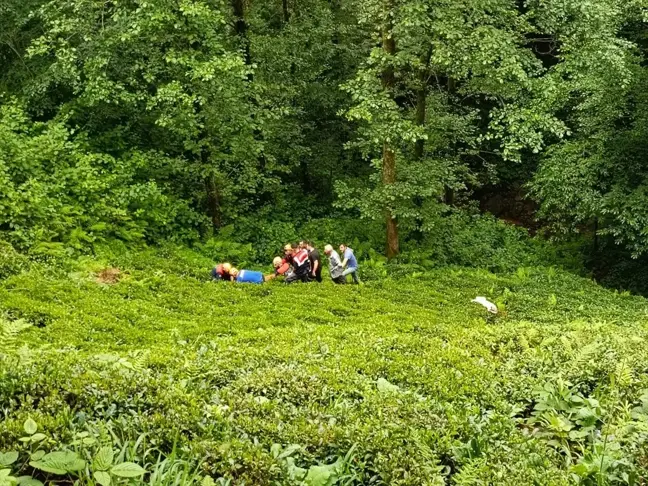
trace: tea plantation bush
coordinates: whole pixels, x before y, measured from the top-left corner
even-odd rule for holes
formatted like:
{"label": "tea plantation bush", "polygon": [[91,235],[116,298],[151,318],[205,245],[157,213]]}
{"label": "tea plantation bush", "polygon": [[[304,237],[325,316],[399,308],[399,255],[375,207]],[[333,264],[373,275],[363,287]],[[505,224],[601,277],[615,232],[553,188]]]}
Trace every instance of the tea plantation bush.
{"label": "tea plantation bush", "polygon": [[[82,484],[329,485],[337,484],[406,485],[643,484],[648,468],[648,300],[602,289],[590,281],[557,270],[522,268],[507,274],[457,268],[426,271],[419,267],[384,266],[386,277],[358,286],[268,284],[254,287],[205,281],[211,261],[198,253],[173,251],[130,253],[115,246],[100,257],[57,265],[36,264],[0,282],[0,484],[78,481]],[[483,308],[469,301],[480,294],[499,304],[501,314],[488,317]],[[101,272],[108,266],[120,268],[114,283],[102,283]]]}

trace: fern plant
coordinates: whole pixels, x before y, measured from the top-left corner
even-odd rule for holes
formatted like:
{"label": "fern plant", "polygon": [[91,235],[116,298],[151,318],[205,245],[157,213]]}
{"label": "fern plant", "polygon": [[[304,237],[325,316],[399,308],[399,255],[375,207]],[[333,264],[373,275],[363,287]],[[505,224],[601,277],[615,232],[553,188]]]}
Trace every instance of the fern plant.
{"label": "fern plant", "polygon": [[17,338],[19,333],[31,326],[31,324],[23,319],[11,321],[4,318],[0,317],[0,358],[4,358],[8,355],[16,352],[18,348]]}

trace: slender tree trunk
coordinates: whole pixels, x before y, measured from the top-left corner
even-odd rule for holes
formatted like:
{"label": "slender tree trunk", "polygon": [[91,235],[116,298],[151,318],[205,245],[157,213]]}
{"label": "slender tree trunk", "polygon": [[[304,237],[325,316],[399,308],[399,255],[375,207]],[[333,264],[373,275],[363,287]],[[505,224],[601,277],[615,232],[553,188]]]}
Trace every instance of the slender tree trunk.
{"label": "slender tree trunk", "polygon": [[213,228],[216,230],[222,226],[222,215],[220,195],[214,176],[210,175],[205,179],[205,183],[207,196],[208,213],[211,217]]}
{"label": "slender tree trunk", "polygon": [[[450,186],[445,186],[444,193],[444,200],[447,205],[453,205],[455,197],[454,191]],[[447,82],[449,95],[452,95],[455,90],[456,86],[455,80],[451,77],[449,77]],[[456,145],[457,144],[453,143],[453,152],[456,156]]]}
{"label": "slender tree trunk", "polygon": [[[391,14],[392,0],[387,0],[386,5],[387,9],[386,14],[385,25],[382,35],[382,47],[389,60],[387,65],[382,72],[382,81],[383,89],[391,94],[395,84],[395,80],[394,71],[391,59],[394,55],[396,51],[396,47],[395,40],[393,36],[393,27],[390,14]],[[388,207],[385,212],[386,224],[386,255],[389,260],[398,255],[399,249],[398,223],[391,210]],[[382,166],[382,182],[386,186],[396,183],[396,159],[394,151],[388,142],[383,143]]]}
{"label": "slender tree trunk", "polygon": [[288,23],[290,19],[290,13],[288,7],[288,0],[282,0],[282,4],[283,18],[284,23]]}
{"label": "slender tree trunk", "polygon": [[247,36],[248,26],[246,19],[245,4],[245,0],[232,0],[232,5],[234,13],[235,19],[234,29],[242,44],[244,51],[246,65],[251,65],[251,58],[249,41]]}
{"label": "slender tree trunk", "polygon": [[[432,53],[432,47],[430,47],[424,59],[422,59],[424,66],[419,74],[419,86],[416,92],[416,106],[415,123],[420,126],[425,125],[426,115],[426,106],[428,90],[428,84],[429,66]],[[414,156],[416,160],[423,160],[425,140],[421,138],[416,141],[415,145]]]}
{"label": "slender tree trunk", "polygon": [[[426,56],[422,61],[424,66],[419,73],[419,84],[416,93],[416,100],[415,123],[419,126],[425,126],[426,116],[428,85],[429,65],[432,52],[432,48],[430,47]],[[425,140],[422,138],[416,140],[414,148],[414,159],[417,161],[422,161],[424,156],[425,148]],[[425,236],[422,231],[423,221],[420,215],[416,217],[416,228],[412,236],[418,241],[421,242]],[[414,197],[414,205],[419,211],[423,208],[424,201],[423,197],[418,195]]]}
{"label": "slender tree trunk", "polygon": [[[392,214],[391,210],[386,209],[386,255],[389,260],[397,256],[399,252],[399,243],[398,226],[396,218]],[[388,185],[394,183],[396,179],[395,157],[395,153],[390,147],[388,143],[385,143],[383,149],[383,156],[382,160],[383,166],[382,176],[383,184]]]}
{"label": "slender tree trunk", "polygon": [[[426,113],[427,85],[422,84],[417,91],[416,110],[415,123],[420,126],[423,126],[425,122]],[[415,160],[422,160],[424,152],[424,138],[419,138],[415,143],[414,154]]]}

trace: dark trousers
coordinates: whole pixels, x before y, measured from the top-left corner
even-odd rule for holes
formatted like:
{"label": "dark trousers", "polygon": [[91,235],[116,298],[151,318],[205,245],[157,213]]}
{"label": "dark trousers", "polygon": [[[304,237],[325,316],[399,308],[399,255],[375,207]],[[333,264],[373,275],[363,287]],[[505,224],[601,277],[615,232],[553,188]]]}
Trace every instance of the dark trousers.
{"label": "dark trousers", "polygon": [[344,276],[338,276],[340,277],[332,278],[332,280],[335,284],[339,284],[342,285],[347,283],[346,281],[346,277]]}
{"label": "dark trousers", "polygon": [[310,268],[306,265],[305,268],[299,268],[286,277],[284,283],[289,284],[298,281],[309,282]]}

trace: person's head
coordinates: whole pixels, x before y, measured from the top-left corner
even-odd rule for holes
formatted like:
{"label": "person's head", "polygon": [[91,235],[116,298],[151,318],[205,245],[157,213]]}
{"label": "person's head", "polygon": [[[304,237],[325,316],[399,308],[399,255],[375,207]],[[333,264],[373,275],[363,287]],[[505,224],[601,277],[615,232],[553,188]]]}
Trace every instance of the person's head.
{"label": "person's head", "polygon": [[240,271],[236,268],[232,267],[229,273],[230,273],[231,276],[235,278],[238,276],[239,272]]}
{"label": "person's head", "polygon": [[284,254],[288,255],[293,253],[294,251],[294,250],[291,244],[286,244],[284,247]]}
{"label": "person's head", "polygon": [[309,245],[307,240],[301,240],[299,243],[299,248],[302,249],[307,249]]}
{"label": "person's head", "polygon": [[333,249],[332,245],[328,244],[324,246],[324,251],[326,255],[330,255],[333,251]]}
{"label": "person's head", "polygon": [[222,268],[225,272],[230,273],[231,273],[232,267],[230,263],[223,263]]}
{"label": "person's head", "polygon": [[339,249],[341,253],[342,251],[342,253],[347,249],[347,245],[343,243],[344,244],[340,244]]}
{"label": "person's head", "polygon": [[274,268],[278,268],[281,266],[282,262],[282,258],[280,257],[275,257],[273,260],[273,264]]}
{"label": "person's head", "polygon": [[312,241],[306,241],[306,249],[310,251],[314,250],[314,245]]}

